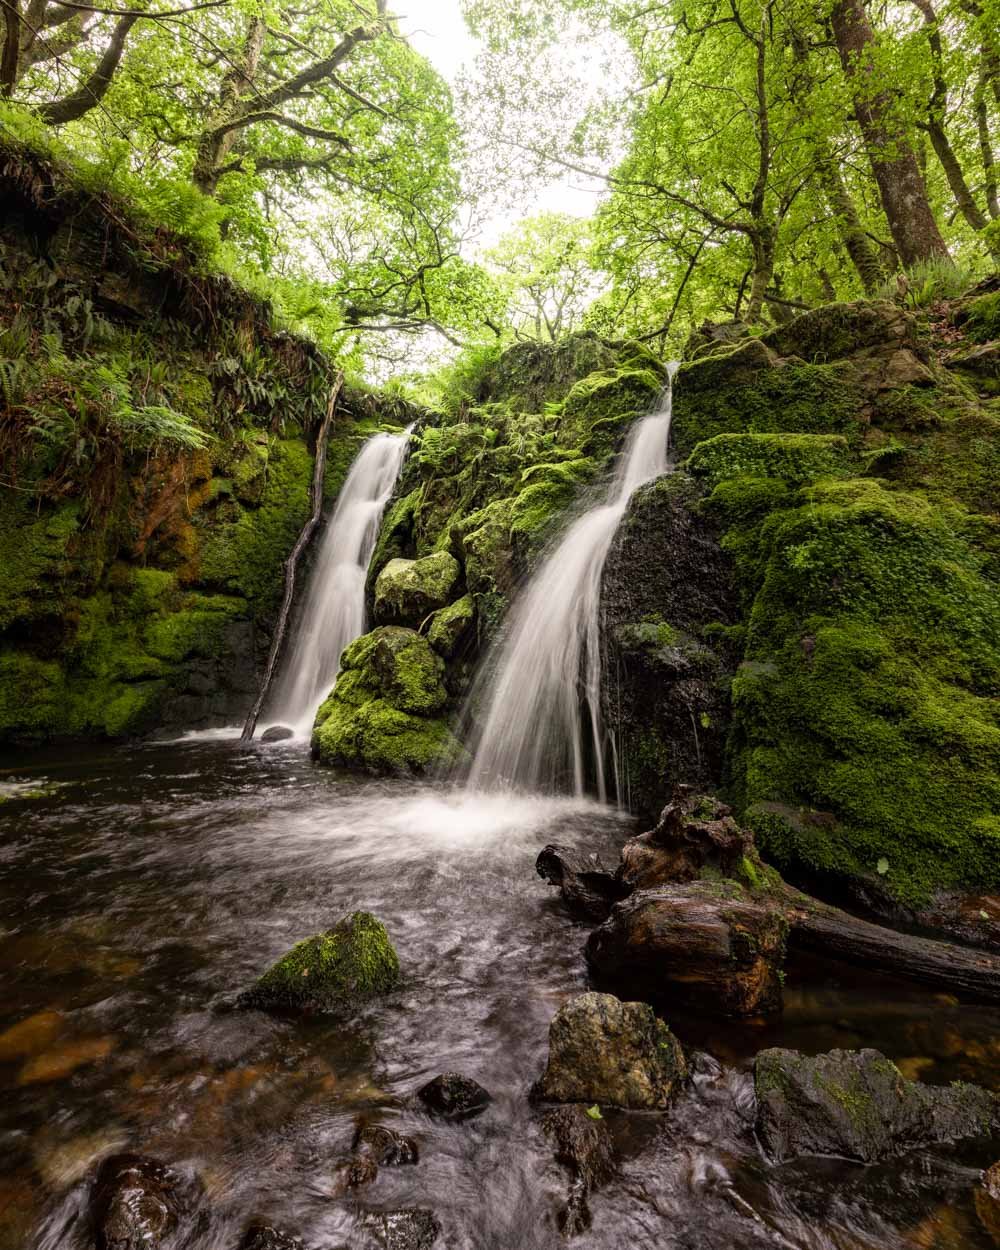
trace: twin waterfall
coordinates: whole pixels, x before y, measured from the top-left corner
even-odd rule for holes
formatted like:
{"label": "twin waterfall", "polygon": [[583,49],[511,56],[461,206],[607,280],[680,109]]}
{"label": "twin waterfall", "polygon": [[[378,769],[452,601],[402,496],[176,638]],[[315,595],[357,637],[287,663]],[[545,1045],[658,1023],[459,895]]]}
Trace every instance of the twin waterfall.
{"label": "twin waterfall", "polygon": [[[615,534],[635,489],[666,472],[672,394],[668,384],[658,411],[638,421],[630,432],[616,473],[603,501],[576,519],[542,563],[513,606],[505,635],[485,664],[471,694],[470,707],[483,710],[467,784],[471,790],[510,788],[536,793],[572,792],[583,797],[592,777],[601,801],[607,801],[606,747],[601,708],[600,598],[603,569]],[[269,722],[291,726],[297,734],[308,736],[317,710],[335,682],[343,649],[365,631],[365,585],[382,515],[404,463],[411,427],[399,435],[378,434],[366,442],[352,466],[322,540],[292,646],[270,708]]]}
{"label": "twin waterfall", "polygon": [[317,710],[335,683],[343,650],[365,631],[365,582],[384,510],[403,466],[412,425],[400,434],[378,434],[366,441],[352,465],[322,539],[283,672],[270,705],[268,723],[290,726],[299,735],[309,737]]}
{"label": "twin waterfall", "polygon": [[668,471],[667,450],[671,416],[671,390],[668,384],[658,411],[638,421],[629,434],[618,470],[603,501],[572,524],[514,604],[507,634],[492,662],[488,662],[486,710],[467,784],[475,790],[506,786],[534,792],[571,792],[581,797],[586,793],[588,771],[592,771],[600,800],[608,800],[601,704],[600,598],[602,575],[611,544],[634,490]]}

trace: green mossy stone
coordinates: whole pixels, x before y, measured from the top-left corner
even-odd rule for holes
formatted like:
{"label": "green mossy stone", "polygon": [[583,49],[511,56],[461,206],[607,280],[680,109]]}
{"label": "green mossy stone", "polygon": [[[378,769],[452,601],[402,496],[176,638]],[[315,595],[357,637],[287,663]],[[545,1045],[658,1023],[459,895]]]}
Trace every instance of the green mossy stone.
{"label": "green mossy stone", "polygon": [[435,613],[431,620],[427,634],[428,640],[437,652],[447,660],[453,658],[463,644],[470,636],[475,625],[476,613],[475,603],[471,595],[467,594],[452,604]]}
{"label": "green mossy stone", "polygon": [[839,435],[781,434],[722,434],[696,445],[686,463],[686,470],[714,485],[725,479],[742,476],[778,477],[798,484],[817,478],[846,476],[850,471],[849,441]]}
{"label": "green mossy stone", "polygon": [[418,625],[430,614],[446,606],[461,576],[461,569],[456,559],[448,552],[440,551],[417,560],[391,559],[379,573],[375,586],[374,614],[377,621]]}
{"label": "green mossy stone", "polygon": [[241,996],[241,1005],[268,1010],[333,1013],[340,1015],[354,1014],[368,1002],[392,991],[399,983],[399,961],[385,926],[369,912],[355,912],[327,931],[298,943],[259,978],[253,988]]}
{"label": "green mossy stone", "polygon": [[[425,715],[436,713],[444,707],[447,697],[443,684],[444,664],[426,638],[411,630],[396,626],[382,626],[356,640],[346,648],[341,660],[342,675],[354,674],[353,682],[347,683],[350,690],[364,689],[372,697],[384,697],[402,711]],[[336,698],[341,683],[339,679],[331,698]],[[346,693],[341,696],[342,701],[349,697]]]}

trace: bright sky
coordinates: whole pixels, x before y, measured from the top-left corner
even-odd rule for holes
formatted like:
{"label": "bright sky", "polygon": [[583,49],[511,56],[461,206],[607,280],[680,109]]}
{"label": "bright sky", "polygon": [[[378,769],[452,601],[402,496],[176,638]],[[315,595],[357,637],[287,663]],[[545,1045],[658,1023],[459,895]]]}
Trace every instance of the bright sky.
{"label": "bright sky", "polygon": [[[478,42],[470,35],[461,13],[460,0],[397,0],[396,10],[401,16],[400,26],[414,47],[427,57],[449,83],[454,84],[464,70],[471,68],[479,48]],[[484,227],[482,243],[489,247],[523,216],[530,216],[540,211],[558,211],[586,217],[594,212],[601,185],[589,182],[583,176],[565,175],[537,187],[531,201],[521,206],[518,211],[489,220]]]}

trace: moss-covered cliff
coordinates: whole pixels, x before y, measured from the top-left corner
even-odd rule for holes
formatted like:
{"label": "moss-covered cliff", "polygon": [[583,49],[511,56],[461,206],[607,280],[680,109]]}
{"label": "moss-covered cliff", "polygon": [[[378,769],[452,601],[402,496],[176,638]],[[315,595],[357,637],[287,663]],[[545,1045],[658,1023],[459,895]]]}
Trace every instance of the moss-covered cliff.
{"label": "moss-covered cliff", "polygon": [[[830,305],[769,333],[687,362],[676,376],[674,436],[701,500],[691,505],[720,535],[738,602],[736,626],[704,614],[694,641],[713,650],[713,680],[730,683],[728,743],[721,777],[756,832],[764,851],[782,865],[865,883],[869,892],[917,904],[938,887],[993,887],[1000,883],[1000,520],[1000,399],[987,335],[997,335],[996,291],[988,284],[957,305],[917,315],[888,304]],[[672,525],[666,505],[657,513],[640,497],[632,511],[650,531],[646,543],[632,543],[631,560],[642,563],[656,550],[656,527]],[[655,791],[658,772],[677,780],[657,743],[662,714],[644,737],[653,769],[633,762],[647,793]],[[662,625],[690,631],[660,592]],[[649,612],[657,596],[634,607]]]}
{"label": "moss-covered cliff", "polygon": [[[315,432],[328,396],[332,369],[312,345],[276,330],[268,308],[222,278],[203,276],[182,241],[136,224],[122,204],[83,191],[67,174],[24,150],[0,149],[0,205],[2,221],[0,360],[0,742],[17,744],[68,736],[119,736],[165,726],[190,727],[240,717],[251,700],[281,590],[282,564],[307,513]],[[349,390],[332,433],[326,487],[329,497],[336,493],[361,438],[381,420],[399,421],[405,414]]]}

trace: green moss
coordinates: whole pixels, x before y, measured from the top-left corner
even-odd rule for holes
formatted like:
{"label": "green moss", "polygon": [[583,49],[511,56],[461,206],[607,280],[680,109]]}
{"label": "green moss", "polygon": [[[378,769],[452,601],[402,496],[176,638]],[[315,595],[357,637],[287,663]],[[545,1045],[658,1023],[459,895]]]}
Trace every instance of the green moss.
{"label": "green moss", "polygon": [[1000,291],[980,295],[968,304],[963,325],[966,334],[976,342],[983,343],[1000,338]]}
{"label": "green moss", "polygon": [[864,395],[851,364],[772,365],[759,363],[747,373],[746,380],[735,384],[729,374],[721,370],[721,363],[747,350],[741,347],[727,357],[711,357],[683,366],[676,377],[672,429],[674,443],[682,453],[688,453],[699,443],[725,433],[773,434],[778,433],[841,435],[857,440],[863,428]]}
{"label": "green moss", "polygon": [[655,404],[663,388],[664,378],[662,373],[648,366],[640,368],[629,367],[606,370],[588,375],[573,386],[563,399],[557,433],[560,444],[579,448],[585,455],[606,454],[614,448],[626,423],[648,412]]}
{"label": "green moss", "polygon": [[440,551],[417,560],[394,559],[389,561],[379,574],[375,586],[375,618],[380,621],[399,621],[418,625],[430,614],[445,606],[461,576],[460,566],[454,557],[447,552]]}
{"label": "green moss", "polygon": [[496,626],[502,618],[515,583],[513,556],[510,534],[514,500],[507,498],[496,501],[464,519],[456,534],[464,560],[467,586],[475,601],[479,617],[488,630]]}
{"label": "green moss", "polygon": [[399,983],[399,960],[384,925],[368,912],[354,912],[328,931],[300,942],[259,978],[252,990],[243,996],[242,1005],[269,1008],[333,1012],[339,1014],[354,1013],[370,1000],[390,992]]}
{"label": "green moss", "polygon": [[696,445],[685,466],[688,471],[714,485],[723,480],[744,475],[755,477],[777,477],[797,484],[816,478],[846,475],[850,470],[849,444],[843,436],[780,433],[776,434],[722,434]]}
{"label": "green moss", "polygon": [[453,658],[470,635],[475,623],[476,613],[475,603],[471,595],[467,594],[455,602],[435,613],[431,619],[427,633],[428,640],[438,653],[446,659]]}

